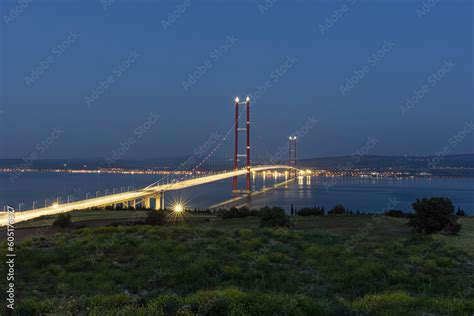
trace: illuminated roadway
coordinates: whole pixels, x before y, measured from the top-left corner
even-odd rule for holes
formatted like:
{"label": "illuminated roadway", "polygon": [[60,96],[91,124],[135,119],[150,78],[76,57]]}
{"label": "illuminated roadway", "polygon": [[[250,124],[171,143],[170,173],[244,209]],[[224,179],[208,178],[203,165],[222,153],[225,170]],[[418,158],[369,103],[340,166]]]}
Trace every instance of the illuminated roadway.
{"label": "illuminated roadway", "polygon": [[[14,223],[25,221],[43,216],[52,215],[68,212],[75,210],[82,210],[116,204],[124,203],[130,201],[156,196],[164,192],[179,190],[199,185],[205,184],[222,180],[236,176],[245,175],[247,171],[245,168],[234,171],[226,172],[218,174],[166,184],[151,186],[139,190],[114,194],[101,197],[93,198],[64,204],[54,205],[48,207],[19,212],[15,212],[15,216]],[[255,172],[279,169],[294,169],[293,167],[284,165],[265,165],[251,168],[251,172]],[[5,226],[8,222],[7,213],[1,212],[0,219],[0,226]]]}

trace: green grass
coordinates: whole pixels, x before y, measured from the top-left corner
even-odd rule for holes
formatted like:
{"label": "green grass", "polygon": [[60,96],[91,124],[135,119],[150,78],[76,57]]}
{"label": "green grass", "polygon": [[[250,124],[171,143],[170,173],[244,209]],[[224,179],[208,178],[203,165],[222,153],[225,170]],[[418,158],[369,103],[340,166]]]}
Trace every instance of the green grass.
{"label": "green grass", "polygon": [[[121,221],[128,220],[138,220],[143,219],[146,215],[146,211],[122,210],[89,210],[85,211],[74,211],[67,213],[71,215],[71,221],[74,223],[78,223],[90,221],[107,220]],[[47,226],[51,226],[54,221],[57,217],[57,215],[53,215],[51,216],[45,216],[25,222],[21,222],[15,225],[15,229],[29,228],[42,227]],[[4,230],[5,226],[0,229]]]}
{"label": "green grass", "polygon": [[474,257],[474,217],[469,217],[467,218],[459,218],[459,222],[462,226],[460,234],[456,236],[439,236],[440,239],[446,242],[449,246],[456,247],[462,249],[470,254]]}
{"label": "green grass", "polygon": [[[161,227],[141,226],[94,227],[69,230],[50,237],[27,238],[17,246],[16,287],[17,314],[50,314],[135,315],[339,315],[343,314],[378,315],[419,315],[424,312],[451,315],[470,315],[474,310],[474,276],[473,255],[463,250],[463,245],[469,245],[474,230],[473,219],[463,219],[463,230],[460,236],[420,236],[410,233],[403,219],[351,215],[297,218],[292,229],[259,229],[257,218],[223,220],[201,215],[189,215],[185,222]],[[88,216],[75,214],[76,220]]]}

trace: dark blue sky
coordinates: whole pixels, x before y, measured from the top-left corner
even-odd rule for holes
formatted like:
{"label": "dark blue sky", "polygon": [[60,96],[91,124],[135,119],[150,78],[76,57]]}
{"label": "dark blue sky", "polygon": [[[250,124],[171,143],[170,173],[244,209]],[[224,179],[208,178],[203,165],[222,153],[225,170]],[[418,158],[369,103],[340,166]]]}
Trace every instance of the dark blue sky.
{"label": "dark blue sky", "polygon": [[[259,154],[277,152],[291,132],[300,131],[312,116],[319,122],[303,134],[300,145],[302,157],[352,154],[365,146],[369,137],[375,137],[379,142],[370,148],[369,154],[408,154],[431,155],[447,149],[449,153],[473,153],[474,132],[468,123],[473,121],[473,1],[442,1],[424,9],[422,1],[294,1],[278,0],[264,10],[265,1],[211,1],[119,0],[104,2],[97,0],[33,0],[22,6],[16,1],[2,0],[1,43],[1,101],[0,158],[22,158],[36,152],[40,158],[82,158],[107,157],[125,141],[133,136],[134,142],[122,158],[136,159],[187,155],[208,139],[213,130],[223,135],[232,125],[233,100],[237,94],[242,98],[249,94],[256,100],[252,112],[253,149]],[[134,130],[150,118],[152,112],[161,117],[139,136]],[[51,141],[53,129],[59,127],[62,133]],[[454,144],[451,138],[462,135]],[[105,84],[109,76],[114,82]],[[174,12],[176,18],[168,18]]]}

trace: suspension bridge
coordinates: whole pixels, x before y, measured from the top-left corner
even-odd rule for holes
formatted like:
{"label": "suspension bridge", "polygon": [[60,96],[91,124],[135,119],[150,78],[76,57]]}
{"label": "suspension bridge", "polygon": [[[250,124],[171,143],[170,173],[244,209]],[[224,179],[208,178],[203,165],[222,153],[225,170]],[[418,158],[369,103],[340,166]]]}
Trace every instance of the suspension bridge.
{"label": "suspension bridge", "polygon": [[[296,137],[292,136],[289,137],[289,157],[288,164],[267,164],[255,166],[251,166],[250,149],[250,99],[248,96],[244,102],[240,102],[238,97],[235,100],[235,116],[232,128],[229,131],[222,139],[224,142],[228,137],[230,132],[234,131],[233,166],[232,170],[197,176],[193,176],[189,180],[186,175],[183,178],[169,182],[162,179],[143,188],[137,190],[113,194],[60,204],[56,203],[40,208],[19,212],[15,212],[14,222],[16,223],[44,216],[54,215],[69,212],[75,210],[85,210],[110,206],[115,206],[122,205],[124,208],[135,207],[140,204],[146,208],[152,208],[158,210],[165,209],[165,193],[223,180],[233,177],[233,194],[249,195],[252,193],[251,174],[273,170],[291,170],[296,178],[298,170],[296,167]],[[219,142],[204,158],[192,168],[193,173],[211,157],[221,145]],[[245,154],[239,154],[239,133],[243,131],[246,133],[245,142]],[[0,214],[0,226],[8,225],[9,215],[6,211]],[[242,114],[240,106],[244,105],[246,115],[245,127],[240,129],[239,124]],[[245,189],[239,190],[237,178],[246,175],[246,184]],[[241,157],[245,158],[245,167],[240,167],[239,162]],[[182,169],[183,163],[178,169]]]}

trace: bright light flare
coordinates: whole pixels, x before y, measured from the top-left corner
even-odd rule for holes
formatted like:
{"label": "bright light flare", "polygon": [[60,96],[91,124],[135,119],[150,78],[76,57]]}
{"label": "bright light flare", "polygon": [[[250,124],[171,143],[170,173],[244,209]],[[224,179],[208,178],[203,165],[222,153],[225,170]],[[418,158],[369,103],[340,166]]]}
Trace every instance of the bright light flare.
{"label": "bright light flare", "polygon": [[171,202],[170,209],[171,211],[169,215],[169,219],[171,223],[179,222],[183,222],[185,219],[187,215],[186,209],[189,209],[189,205],[187,201],[182,198],[176,198]]}
{"label": "bright light flare", "polygon": [[59,204],[57,203],[56,203],[52,204],[53,209],[54,208],[57,208]]}
{"label": "bright light flare", "polygon": [[173,210],[174,212],[179,213],[183,212],[184,210],[184,206],[181,204],[176,204],[175,206],[174,204]]}

